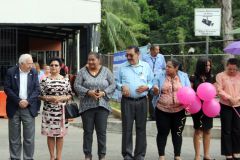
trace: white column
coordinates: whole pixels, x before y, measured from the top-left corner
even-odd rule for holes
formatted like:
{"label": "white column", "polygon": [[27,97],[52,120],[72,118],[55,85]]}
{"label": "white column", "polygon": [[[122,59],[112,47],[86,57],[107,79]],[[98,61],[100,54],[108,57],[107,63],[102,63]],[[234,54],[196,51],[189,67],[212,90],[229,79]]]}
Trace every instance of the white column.
{"label": "white column", "polygon": [[91,50],[95,52],[98,52],[99,38],[100,34],[99,36],[99,30],[98,32],[99,26],[97,23],[96,25],[92,25],[92,33],[91,46]]}
{"label": "white column", "polygon": [[77,33],[77,48],[76,46],[77,52],[76,50],[77,56],[76,54],[77,60],[77,72],[79,72],[80,68],[80,58],[79,60],[80,54],[80,30],[78,30]]}
{"label": "white column", "polygon": [[66,41],[65,40],[62,42],[63,46],[62,44],[63,48],[62,51],[64,52],[62,53],[64,60],[65,58],[65,64],[67,61],[66,57],[67,59],[66,52]]}

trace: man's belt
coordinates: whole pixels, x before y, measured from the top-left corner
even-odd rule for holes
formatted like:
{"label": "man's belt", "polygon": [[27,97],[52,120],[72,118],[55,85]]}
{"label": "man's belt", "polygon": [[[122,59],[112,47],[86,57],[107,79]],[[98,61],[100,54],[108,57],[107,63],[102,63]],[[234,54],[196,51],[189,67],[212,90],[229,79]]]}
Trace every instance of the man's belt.
{"label": "man's belt", "polygon": [[139,101],[145,98],[146,98],[146,96],[134,98],[130,97],[123,96],[123,98],[134,101]]}

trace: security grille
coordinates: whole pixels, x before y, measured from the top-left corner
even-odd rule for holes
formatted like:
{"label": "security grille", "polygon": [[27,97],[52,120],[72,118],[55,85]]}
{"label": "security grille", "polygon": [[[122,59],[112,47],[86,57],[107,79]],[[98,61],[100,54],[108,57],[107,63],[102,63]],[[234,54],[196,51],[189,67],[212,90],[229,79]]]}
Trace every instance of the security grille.
{"label": "security grille", "polygon": [[3,86],[4,80],[6,73],[7,69],[16,64],[17,60],[17,30],[16,28],[12,28],[0,27],[0,87]]}

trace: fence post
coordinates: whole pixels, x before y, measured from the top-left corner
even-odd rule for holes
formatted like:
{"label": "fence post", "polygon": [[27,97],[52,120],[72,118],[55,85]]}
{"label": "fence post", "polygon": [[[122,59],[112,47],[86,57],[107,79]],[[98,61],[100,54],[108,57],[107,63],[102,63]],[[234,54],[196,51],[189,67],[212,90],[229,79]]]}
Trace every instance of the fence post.
{"label": "fence post", "polygon": [[107,56],[107,65],[110,70],[111,65],[110,67],[110,52],[108,52],[106,56]]}
{"label": "fence post", "polygon": [[208,59],[209,51],[209,36],[206,36],[206,55]]}

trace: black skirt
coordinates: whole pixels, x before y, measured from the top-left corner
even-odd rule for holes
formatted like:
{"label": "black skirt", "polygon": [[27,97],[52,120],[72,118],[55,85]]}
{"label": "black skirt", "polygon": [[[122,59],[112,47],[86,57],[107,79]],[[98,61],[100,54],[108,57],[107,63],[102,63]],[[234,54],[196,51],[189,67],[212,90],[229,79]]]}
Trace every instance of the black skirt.
{"label": "black skirt", "polygon": [[208,117],[205,115],[204,114],[202,110],[202,108],[198,113],[194,114],[192,114],[192,116],[194,127],[193,125],[194,129],[199,129],[208,130],[212,128],[213,126],[213,118]]}

